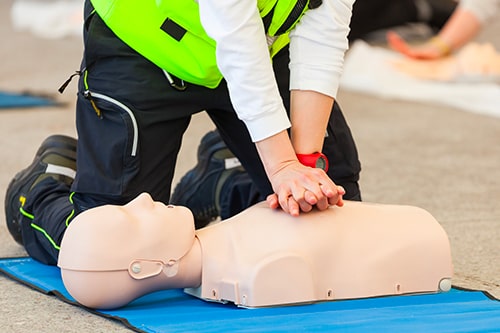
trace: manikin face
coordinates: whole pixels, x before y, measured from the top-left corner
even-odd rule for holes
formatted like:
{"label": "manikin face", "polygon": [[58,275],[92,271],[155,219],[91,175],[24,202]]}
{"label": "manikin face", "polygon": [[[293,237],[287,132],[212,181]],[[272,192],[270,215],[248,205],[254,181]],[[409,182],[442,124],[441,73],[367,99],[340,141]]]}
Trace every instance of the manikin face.
{"label": "manikin face", "polygon": [[136,259],[157,260],[166,261],[180,259],[191,247],[195,239],[193,218],[191,213],[186,207],[167,205],[160,202],[154,202],[149,194],[143,193],[126,205],[122,206],[107,205],[90,209],[82,213],[73,220],[65,233],[61,247],[58,265],[62,268],[80,270],[103,270],[126,269],[132,260]]}
{"label": "manikin face", "polygon": [[178,228],[182,228],[190,224],[189,218],[186,214],[186,208],[181,206],[167,205],[161,202],[154,201],[148,193],[142,193],[129,203],[123,206],[104,206],[108,214],[116,214],[115,222],[129,226],[131,229],[138,228],[139,230],[157,232],[163,229]]}

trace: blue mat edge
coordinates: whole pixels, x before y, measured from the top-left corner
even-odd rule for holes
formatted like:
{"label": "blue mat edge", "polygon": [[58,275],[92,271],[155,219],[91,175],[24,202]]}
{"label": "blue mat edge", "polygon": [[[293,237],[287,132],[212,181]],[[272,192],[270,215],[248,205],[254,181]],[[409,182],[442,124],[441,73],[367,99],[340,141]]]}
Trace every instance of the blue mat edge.
{"label": "blue mat edge", "polygon": [[[20,92],[22,93],[2,91],[0,93],[0,110],[7,109],[28,108],[41,107],[52,106],[56,106],[60,104],[56,102],[50,97],[38,95],[27,92]],[[6,103],[5,101],[1,101],[6,98]]]}
{"label": "blue mat edge", "polygon": [[[66,303],[83,309],[93,314],[109,319],[119,322],[128,328],[136,332],[141,333],[148,333],[147,331],[141,330],[132,324],[125,318],[108,314],[91,308],[86,307],[75,301],[69,298],[63,294],[56,290],[46,290],[41,287],[19,278],[9,272],[5,270],[0,267],[0,272],[9,278],[14,281],[30,288],[45,295],[54,296],[60,300]],[[30,257],[1,257],[0,261],[8,260],[25,259],[30,259]]]}
{"label": "blue mat edge", "polygon": [[[3,267],[0,267],[0,273],[2,273],[9,278],[36,291],[40,292],[46,295],[52,295],[64,302],[71,305],[79,307],[91,313],[107,319],[113,320],[122,324],[133,331],[141,333],[147,333],[151,331],[142,330],[129,322],[126,318],[109,314],[104,311],[99,311],[85,307],[70,298],[72,296],[67,296],[57,290],[48,288],[45,289],[42,287],[17,277],[4,269]],[[484,297],[494,301],[500,301],[487,291],[471,289],[457,286],[453,286],[454,290],[466,292],[471,292],[484,295]],[[14,260],[34,260],[29,257],[20,257],[0,258],[0,262]],[[374,299],[387,298],[390,296],[381,296]],[[426,296],[426,294],[422,294],[422,296]],[[419,296],[418,294],[413,296]]]}

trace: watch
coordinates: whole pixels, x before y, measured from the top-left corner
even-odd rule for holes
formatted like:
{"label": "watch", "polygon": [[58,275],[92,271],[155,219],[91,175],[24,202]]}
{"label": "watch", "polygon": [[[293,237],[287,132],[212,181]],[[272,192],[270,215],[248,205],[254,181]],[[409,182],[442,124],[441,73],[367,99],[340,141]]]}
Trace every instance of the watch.
{"label": "watch", "polygon": [[327,157],[323,154],[319,152],[315,152],[317,153],[307,154],[296,154],[297,158],[298,158],[299,162],[306,166],[323,169],[325,172],[328,171],[329,163]]}

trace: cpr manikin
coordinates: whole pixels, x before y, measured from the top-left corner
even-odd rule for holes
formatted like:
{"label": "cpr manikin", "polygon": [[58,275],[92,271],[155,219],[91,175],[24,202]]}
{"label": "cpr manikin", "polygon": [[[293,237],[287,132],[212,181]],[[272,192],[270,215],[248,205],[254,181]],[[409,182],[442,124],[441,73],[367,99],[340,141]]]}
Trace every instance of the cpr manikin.
{"label": "cpr manikin", "polygon": [[121,306],[145,294],[158,290],[183,287],[188,293],[209,301],[232,302],[243,307],[257,307],[340,299],[411,293],[445,291],[449,289],[452,270],[449,242],[445,232],[430,214],[416,207],[373,204],[347,201],[343,207],[333,206],[324,211],[315,211],[295,217],[271,208],[265,203],[258,204],[229,219],[195,232],[193,219],[189,210],[183,207],[166,205],[153,201],[149,195],[143,194],[125,206],[103,206],[86,211],[77,216],[69,226],[62,241],[58,263],[66,289],[81,304],[94,308],[112,308]]}
{"label": "cpr manikin", "polygon": [[394,61],[393,64],[398,70],[411,76],[422,79],[438,81],[455,82],[465,81],[484,82],[491,81],[500,82],[500,55],[491,43],[470,43],[455,54],[446,57],[433,60],[421,60],[405,58]]}

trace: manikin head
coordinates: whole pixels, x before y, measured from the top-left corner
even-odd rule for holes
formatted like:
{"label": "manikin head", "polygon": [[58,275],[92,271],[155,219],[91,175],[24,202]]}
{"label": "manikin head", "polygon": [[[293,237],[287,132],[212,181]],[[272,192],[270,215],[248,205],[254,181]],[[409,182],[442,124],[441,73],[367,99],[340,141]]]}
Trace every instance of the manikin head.
{"label": "manikin head", "polygon": [[168,205],[158,202],[154,202],[148,194],[143,193],[126,205],[122,206],[107,205],[87,210],[76,217],[68,227],[62,241],[58,262],[65,287],[74,298],[85,306],[96,308],[109,308],[121,306],[140,296],[156,290],[176,287],[175,280],[179,272],[179,262],[191,249],[195,240],[194,222],[191,212],[185,207]]}

